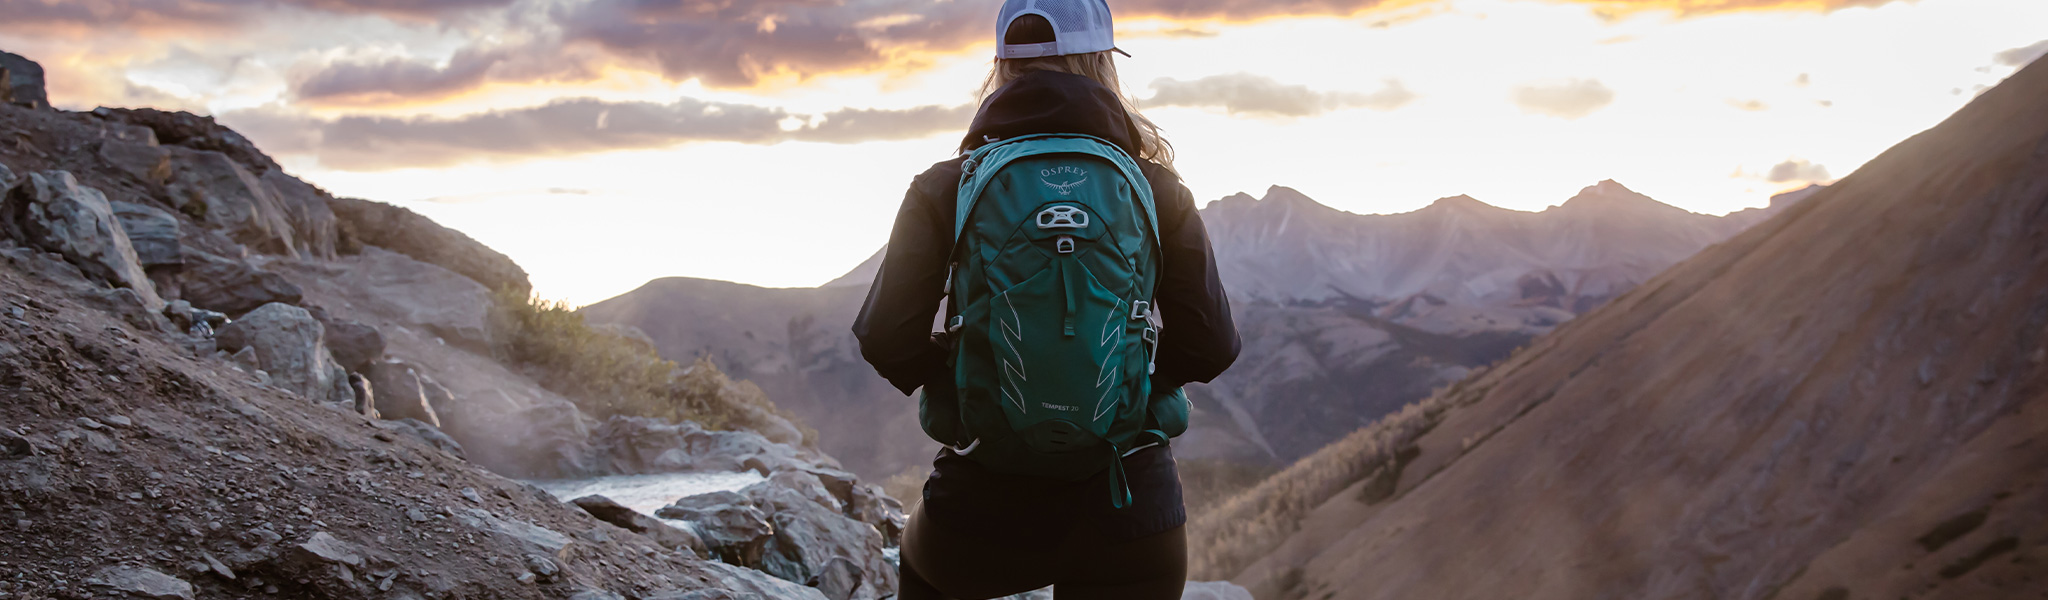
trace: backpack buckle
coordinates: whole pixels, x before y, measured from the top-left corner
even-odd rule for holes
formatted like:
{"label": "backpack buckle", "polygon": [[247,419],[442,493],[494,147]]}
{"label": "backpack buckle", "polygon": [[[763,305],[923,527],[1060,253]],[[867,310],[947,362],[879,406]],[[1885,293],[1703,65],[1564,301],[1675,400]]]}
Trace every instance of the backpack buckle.
{"label": "backpack buckle", "polygon": [[948,322],[946,333],[950,334],[959,331],[964,325],[964,316],[960,315],[954,315]]}
{"label": "backpack buckle", "polygon": [[1151,303],[1147,301],[1134,301],[1131,316],[1131,320],[1141,320],[1146,319],[1150,316],[1151,310]]}
{"label": "backpack buckle", "polygon": [[1090,220],[1088,213],[1079,208],[1068,206],[1052,206],[1038,213],[1035,218],[1037,227],[1041,229],[1080,229],[1088,227]]}
{"label": "backpack buckle", "polygon": [[1056,248],[1058,253],[1063,254],[1072,254],[1076,249],[1076,244],[1073,236],[1062,236],[1056,238]]}

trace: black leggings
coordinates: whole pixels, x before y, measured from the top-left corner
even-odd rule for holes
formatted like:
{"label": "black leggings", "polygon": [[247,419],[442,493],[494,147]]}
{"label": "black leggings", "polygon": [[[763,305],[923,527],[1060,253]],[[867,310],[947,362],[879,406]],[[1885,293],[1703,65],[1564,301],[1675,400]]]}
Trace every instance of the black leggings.
{"label": "black leggings", "polygon": [[920,505],[910,519],[902,544],[899,600],[982,600],[1026,592],[1055,584],[1056,600],[1179,600],[1186,577],[1186,537],[1182,527],[1131,541],[1113,542],[1084,524],[1075,526],[1066,539],[1053,548],[1035,549],[963,535],[930,525]]}

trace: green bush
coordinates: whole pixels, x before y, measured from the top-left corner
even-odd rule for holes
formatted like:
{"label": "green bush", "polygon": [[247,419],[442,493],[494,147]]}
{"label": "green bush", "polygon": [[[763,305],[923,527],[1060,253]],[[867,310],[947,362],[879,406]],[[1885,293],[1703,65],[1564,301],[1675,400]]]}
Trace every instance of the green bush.
{"label": "green bush", "polygon": [[744,429],[764,431],[776,415],[788,420],[803,436],[806,444],[814,443],[816,433],[779,409],[751,382],[731,380],[705,357],[686,367],[661,357],[649,341],[615,330],[588,324],[582,315],[563,302],[547,301],[508,289],[495,294],[492,314],[495,351],[501,359],[520,367],[550,390],[568,397],[587,413],[601,419],[613,416],[649,417],[673,422],[694,421],[711,429]]}

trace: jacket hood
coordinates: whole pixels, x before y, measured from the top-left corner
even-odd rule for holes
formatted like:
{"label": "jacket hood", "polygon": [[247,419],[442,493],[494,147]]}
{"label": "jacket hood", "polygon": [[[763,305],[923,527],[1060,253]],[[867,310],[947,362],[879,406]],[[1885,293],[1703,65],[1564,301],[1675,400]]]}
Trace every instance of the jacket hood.
{"label": "jacket hood", "polygon": [[1113,91],[1088,77],[1051,71],[1035,71],[1021,76],[993,93],[984,103],[972,123],[961,147],[971,150],[1002,139],[1034,134],[1055,133],[1084,134],[1104,139],[1116,145],[1133,157],[1139,156],[1136,128]]}

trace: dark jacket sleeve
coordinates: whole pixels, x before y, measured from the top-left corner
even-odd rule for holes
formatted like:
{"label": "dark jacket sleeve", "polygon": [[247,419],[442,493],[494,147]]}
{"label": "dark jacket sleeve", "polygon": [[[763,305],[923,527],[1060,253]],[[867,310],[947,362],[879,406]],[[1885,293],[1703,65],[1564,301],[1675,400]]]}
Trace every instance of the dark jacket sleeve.
{"label": "dark jacket sleeve", "polygon": [[935,316],[944,293],[948,257],[951,250],[953,219],[951,203],[935,196],[953,188],[954,183],[942,182],[949,161],[915,179],[900,208],[881,264],[853,329],[864,358],[890,383],[907,394],[930,382],[950,382],[943,349],[931,339]]}
{"label": "dark jacket sleeve", "polygon": [[1154,390],[1169,390],[1193,382],[1208,382],[1228,368],[1238,357],[1241,345],[1207,233],[1194,204],[1192,193],[1168,171],[1148,169],[1147,177],[1155,181],[1155,207],[1159,218],[1163,269],[1156,293],[1164,323],[1153,381]]}

